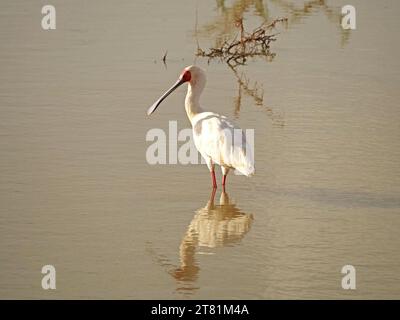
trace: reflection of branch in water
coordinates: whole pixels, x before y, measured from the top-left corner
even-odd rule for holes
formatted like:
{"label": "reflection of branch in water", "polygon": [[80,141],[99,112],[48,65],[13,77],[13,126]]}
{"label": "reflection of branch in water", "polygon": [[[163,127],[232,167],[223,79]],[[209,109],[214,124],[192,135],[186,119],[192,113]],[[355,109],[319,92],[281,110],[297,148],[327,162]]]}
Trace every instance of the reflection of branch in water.
{"label": "reflection of branch in water", "polygon": [[326,0],[311,0],[304,3],[303,7],[299,7],[291,2],[284,0],[268,0],[273,3],[279,6],[285,10],[288,17],[289,24],[293,25],[301,23],[306,17],[309,17],[312,10],[320,9],[327,17],[330,22],[337,25],[339,30],[341,34],[341,46],[344,47],[348,43],[350,35],[350,30],[346,30],[342,28],[340,22],[342,17],[339,8],[333,7],[326,4]]}
{"label": "reflection of branch in water", "polygon": [[237,20],[242,18],[246,12],[254,12],[256,16],[260,17],[264,22],[271,21],[272,18],[269,14],[268,6],[270,3],[279,7],[285,11],[285,16],[288,16],[288,25],[295,25],[301,23],[306,18],[310,17],[312,12],[319,10],[325,14],[329,21],[337,26],[341,36],[341,47],[345,46],[349,40],[351,31],[342,28],[340,22],[342,17],[340,8],[336,6],[328,5],[326,0],[313,0],[305,1],[301,7],[297,5],[294,1],[282,0],[270,0],[266,1],[260,0],[237,0],[231,5],[227,7],[224,0],[216,0],[217,3],[218,15],[215,21],[206,25],[200,29],[200,34],[204,33],[208,36],[214,35],[215,40],[216,38],[215,46],[218,46],[235,30],[234,25]]}
{"label": "reflection of branch in water", "polygon": [[266,10],[264,6],[264,0],[239,0],[235,1],[231,7],[225,7],[225,0],[217,0],[217,6],[220,11],[224,16],[225,20],[234,19],[243,14],[243,12],[248,11],[251,6],[254,6],[256,14],[261,17],[266,18]]}
{"label": "reflection of branch in water", "polygon": [[267,11],[264,5],[264,0],[237,0],[231,5],[227,7],[224,0],[217,0],[217,6],[219,15],[216,20],[202,27],[199,34],[205,34],[209,37],[212,36],[215,40],[215,46],[219,46],[227,37],[232,35],[232,33],[236,31],[235,24],[239,19],[243,18],[244,13],[251,11],[252,8],[254,8],[254,14],[262,18],[262,21],[267,21]]}
{"label": "reflection of branch in water", "polygon": [[169,274],[177,280],[177,292],[189,294],[198,288],[195,284],[198,278],[200,267],[196,259],[196,255],[198,248],[213,248],[227,246],[237,244],[245,235],[250,229],[253,219],[252,215],[241,212],[239,208],[234,204],[230,203],[229,197],[226,192],[222,192],[219,205],[214,205],[214,199],[216,190],[214,189],[206,206],[197,210],[181,242],[179,249],[180,265],[177,267],[168,261],[168,259],[161,255],[157,255],[153,249],[146,249],[151,255],[156,257],[157,263],[164,267]]}
{"label": "reflection of branch in water", "polygon": [[[239,85],[239,93],[234,102],[234,111],[235,117],[238,117],[241,105],[242,91],[246,94],[254,99],[256,105],[263,106],[263,89],[256,83],[250,86],[250,81],[242,72],[240,76],[236,69],[239,65],[245,65],[248,58],[262,57],[270,61],[275,57],[275,53],[270,52],[270,43],[276,40],[275,35],[267,32],[275,27],[277,23],[285,22],[288,19],[284,18],[276,19],[268,24],[264,23],[250,33],[245,32],[242,18],[236,21],[236,25],[240,30],[240,39],[235,38],[229,42],[225,40],[220,47],[210,48],[207,53],[199,47],[198,41],[196,36],[198,47],[196,56],[207,57],[209,61],[213,59],[218,59],[226,62],[235,75]],[[266,111],[272,118],[275,125],[284,126],[283,117],[275,115],[270,107],[265,107]],[[195,32],[197,36],[197,28]]]}
{"label": "reflection of branch in water", "polygon": [[234,115],[236,119],[239,117],[240,110],[241,106],[242,98],[242,86],[239,82],[238,90],[238,94],[236,98],[234,98]]}
{"label": "reflection of branch in water", "polygon": [[[276,23],[286,21],[285,26],[301,23],[305,18],[310,16],[313,11],[320,10],[326,15],[330,22],[337,24],[342,36],[341,47],[345,46],[349,39],[351,32],[340,27],[341,14],[339,9],[326,4],[326,0],[312,0],[304,2],[302,7],[297,6],[292,2],[285,0],[268,0],[284,9],[287,18],[274,20],[268,25],[265,24],[271,20],[267,9],[264,8],[264,2],[255,0],[237,0],[229,7],[225,7],[225,0],[217,0],[217,6],[219,14],[216,21],[203,27],[199,33],[197,29],[197,10],[196,15],[195,35],[197,43],[197,56],[207,57],[209,60],[217,58],[228,63],[236,76],[239,86],[239,90],[238,95],[234,102],[234,111],[236,118],[239,115],[242,97],[242,91],[251,97],[255,100],[256,105],[263,105],[263,91],[256,85],[250,87],[248,78],[243,73],[239,76],[234,68],[247,62],[247,58],[252,57],[260,56],[270,60],[276,55],[269,50],[269,43],[277,39],[272,35],[265,34],[266,29],[270,29],[274,28]],[[253,6],[255,7],[256,15],[263,19],[263,23],[261,27],[256,29],[250,34],[244,32],[243,25],[243,16]],[[206,52],[200,48],[197,35],[205,32],[209,36],[215,33],[215,46],[211,48]],[[267,111],[270,115],[275,125],[283,126],[284,122],[283,115],[278,115],[269,107],[265,107]],[[230,43],[227,39],[237,27],[240,27],[240,33]],[[240,35],[240,39],[236,38]]]}
{"label": "reflection of branch in water", "polygon": [[264,91],[258,84],[256,81],[251,87],[250,81],[243,72],[239,75],[236,69],[232,68],[231,69],[237,79],[240,89],[244,89],[245,93],[252,97],[254,100],[256,105],[261,106],[263,105],[263,101]]}
{"label": "reflection of branch in water", "polygon": [[243,72],[240,75],[236,69],[231,67],[231,69],[235,76],[237,80],[239,86],[238,91],[238,95],[234,102],[234,107],[235,107],[234,111],[235,117],[238,117],[240,111],[242,96],[242,90],[249,96],[254,99],[256,105],[264,108],[272,120],[274,125],[279,126],[284,126],[284,118],[282,114],[276,113],[271,107],[264,105],[264,91],[262,87],[256,82],[251,85],[250,80]]}

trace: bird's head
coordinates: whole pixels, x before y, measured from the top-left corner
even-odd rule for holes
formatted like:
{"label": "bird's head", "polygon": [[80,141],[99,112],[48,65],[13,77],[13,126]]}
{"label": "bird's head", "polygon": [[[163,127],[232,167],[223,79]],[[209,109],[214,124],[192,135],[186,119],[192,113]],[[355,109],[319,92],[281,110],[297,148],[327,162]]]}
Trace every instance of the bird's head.
{"label": "bird's head", "polygon": [[203,69],[197,66],[192,65],[183,69],[182,74],[181,72],[180,78],[187,79],[189,79],[187,81],[193,86],[197,85],[200,82],[205,82],[206,77]]}
{"label": "bird's head", "polygon": [[193,65],[185,67],[181,73],[178,79],[173,86],[164,93],[147,111],[147,115],[151,115],[157,108],[165,98],[178,88],[178,87],[187,82],[193,87],[198,87],[201,91],[205,84],[206,77],[205,76],[205,72],[199,67]]}

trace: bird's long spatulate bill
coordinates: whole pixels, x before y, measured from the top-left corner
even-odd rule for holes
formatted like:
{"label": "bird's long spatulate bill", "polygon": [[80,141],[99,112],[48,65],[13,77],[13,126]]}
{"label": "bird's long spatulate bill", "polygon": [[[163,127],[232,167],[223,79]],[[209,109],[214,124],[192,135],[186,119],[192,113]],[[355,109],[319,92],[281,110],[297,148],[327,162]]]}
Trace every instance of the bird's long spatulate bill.
{"label": "bird's long spatulate bill", "polygon": [[151,115],[157,108],[163,100],[177,88],[182,84],[184,83],[183,79],[179,79],[176,83],[161,96],[148,110],[147,113],[147,115]]}

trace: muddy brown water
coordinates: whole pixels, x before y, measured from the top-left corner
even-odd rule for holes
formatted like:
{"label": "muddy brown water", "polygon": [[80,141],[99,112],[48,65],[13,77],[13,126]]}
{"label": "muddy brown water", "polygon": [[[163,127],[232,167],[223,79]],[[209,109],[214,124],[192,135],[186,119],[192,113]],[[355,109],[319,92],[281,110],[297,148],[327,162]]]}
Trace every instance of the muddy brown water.
{"label": "muddy brown water", "polygon": [[[347,1],[182,1],[51,1],[57,11],[57,30],[43,31],[40,26],[42,1],[3,1],[0,5],[0,298],[165,298],[257,299],[286,298],[400,298],[400,126],[400,82],[398,1],[351,1],[357,11],[357,30],[344,32],[340,26],[340,9]],[[254,129],[256,174],[252,179],[230,174],[226,194],[219,188],[212,202],[209,174],[205,165],[148,165],[146,133],[154,127],[168,131],[169,120],[177,121],[179,129],[190,127],[183,107],[184,87],[167,99],[150,119],[145,116],[146,110],[175,80],[182,68],[195,63],[206,69],[208,81],[202,100],[204,108],[224,114],[244,128]],[[264,90],[263,104],[259,106],[226,65],[195,57],[197,45],[207,48],[236,33],[234,19],[243,13],[247,29],[280,16],[289,17],[287,25],[277,26],[277,41],[271,45],[276,55],[272,62],[256,59],[240,70],[253,85],[256,81]],[[41,286],[41,267],[48,264],[56,267],[57,290],[44,291]],[[343,290],[341,268],[348,264],[355,266],[357,273],[357,290]],[[160,61],[167,50],[166,66]]]}

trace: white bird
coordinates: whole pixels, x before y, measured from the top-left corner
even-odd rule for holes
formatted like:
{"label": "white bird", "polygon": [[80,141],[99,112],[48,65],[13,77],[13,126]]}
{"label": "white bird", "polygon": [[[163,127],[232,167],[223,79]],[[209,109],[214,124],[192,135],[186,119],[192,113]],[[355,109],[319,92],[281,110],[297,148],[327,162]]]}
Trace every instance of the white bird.
{"label": "white bird", "polygon": [[183,83],[188,82],[188,87],[185,102],[185,109],[193,129],[193,137],[195,145],[197,149],[205,160],[211,174],[213,188],[217,187],[214,168],[216,163],[221,166],[223,177],[221,182],[225,188],[226,178],[230,169],[234,169],[247,176],[253,175],[255,171],[252,151],[244,133],[240,128],[234,126],[226,117],[213,112],[208,112],[203,110],[200,105],[199,98],[205,86],[206,80],[205,72],[200,68],[196,66],[187,66],[182,72],[176,83],[168,90],[148,109],[147,114],[151,115],[165,98]]}

